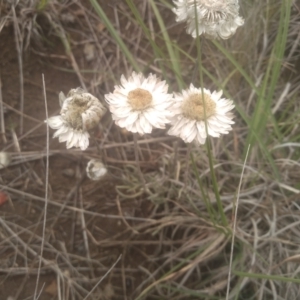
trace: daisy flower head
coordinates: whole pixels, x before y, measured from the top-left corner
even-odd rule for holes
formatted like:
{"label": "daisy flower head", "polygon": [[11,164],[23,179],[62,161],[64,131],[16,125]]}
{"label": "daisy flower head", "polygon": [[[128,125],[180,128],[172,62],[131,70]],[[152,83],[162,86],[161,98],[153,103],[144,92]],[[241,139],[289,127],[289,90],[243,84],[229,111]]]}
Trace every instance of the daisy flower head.
{"label": "daisy flower head", "polygon": [[61,91],[59,95],[59,100],[61,107],[60,115],[48,118],[46,121],[52,129],[57,129],[52,138],[58,137],[60,142],[66,142],[67,149],[74,147],[80,148],[81,150],[85,150],[89,144],[89,135],[88,131],[96,126],[106,111],[104,107],[98,99],[89,93],[80,88],[70,90],[66,97]]}
{"label": "daisy flower head", "polygon": [[198,29],[198,35],[205,34],[213,38],[218,38],[227,39],[233,35],[234,35],[238,27],[244,24],[243,18],[239,16],[239,5],[238,0],[172,0],[176,6],[173,10],[177,17],[176,18],[177,23],[187,21],[187,33],[191,34],[195,39],[197,35],[196,27]]}
{"label": "daisy flower head", "polygon": [[123,74],[121,77],[121,85],[115,87],[114,92],[105,95],[105,99],[112,114],[112,117],[116,124],[122,128],[126,128],[128,131],[142,135],[146,133],[151,133],[153,128],[165,129],[165,124],[170,122],[171,114],[168,108],[172,103],[172,94],[168,94],[168,86],[165,81],[161,81],[154,75],[150,73],[148,77],[144,77],[142,73],[133,72],[127,80]]}
{"label": "daisy flower head", "polygon": [[88,163],[86,169],[87,176],[92,180],[96,181],[99,180],[105,176],[107,172],[107,170],[103,163],[100,160],[96,159],[91,159]]}
{"label": "daisy flower head", "polygon": [[[217,92],[215,91],[211,93],[210,90],[203,88],[203,96],[201,88],[196,88],[191,84],[189,89],[183,90],[182,93],[175,95],[174,102],[171,108],[175,117],[172,121],[172,127],[169,129],[168,134],[180,137],[184,142],[188,143],[195,141],[201,144],[204,144],[207,138],[207,134],[213,137],[220,137],[221,134],[227,134],[232,129],[231,124],[234,124],[232,111],[230,112],[234,107],[233,101],[225,98],[221,98],[223,92],[221,91]],[[207,133],[206,131],[206,127],[205,122],[207,125]]]}

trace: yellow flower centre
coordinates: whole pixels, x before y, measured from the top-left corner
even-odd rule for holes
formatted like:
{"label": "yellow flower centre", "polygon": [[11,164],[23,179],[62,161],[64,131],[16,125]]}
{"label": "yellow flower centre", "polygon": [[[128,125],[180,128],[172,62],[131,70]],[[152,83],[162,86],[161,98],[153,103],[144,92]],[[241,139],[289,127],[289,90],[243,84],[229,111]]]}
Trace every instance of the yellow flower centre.
{"label": "yellow flower centre", "polygon": [[136,89],[129,92],[127,98],[128,102],[135,111],[141,111],[151,106],[152,102],[152,95],[149,91],[139,88]]}
{"label": "yellow flower centre", "polygon": [[210,95],[206,94],[202,95],[203,94],[193,94],[189,96],[189,98],[184,101],[181,107],[182,113],[184,117],[191,120],[202,121],[209,118],[211,116],[215,114],[216,110],[216,103],[211,99]]}

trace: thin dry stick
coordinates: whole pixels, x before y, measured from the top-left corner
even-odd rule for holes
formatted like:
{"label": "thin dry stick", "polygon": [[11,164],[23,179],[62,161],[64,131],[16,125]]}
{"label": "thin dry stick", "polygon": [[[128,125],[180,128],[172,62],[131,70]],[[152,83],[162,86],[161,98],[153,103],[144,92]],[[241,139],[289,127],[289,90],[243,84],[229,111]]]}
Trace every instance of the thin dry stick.
{"label": "thin dry stick", "polygon": [[117,195],[116,199],[117,205],[119,212],[120,216],[122,217],[123,221],[126,225],[127,227],[133,231],[133,233],[138,234],[139,232],[129,225],[129,224],[124,217],[122,213],[122,211],[119,199],[119,195]]}
{"label": "thin dry stick", "polygon": [[88,239],[86,229],[86,224],[84,215],[83,211],[84,211],[82,195],[82,190],[80,187],[79,192],[79,201],[81,210],[80,215],[82,230],[84,244],[86,252],[86,254],[89,264],[90,262],[90,258],[91,260],[90,253]]}
{"label": "thin dry stick", "polygon": [[135,157],[135,161],[136,163],[139,176],[142,183],[143,184],[144,192],[146,192],[146,186],[144,177],[140,168],[139,160],[138,145],[137,138],[137,134],[134,134],[134,147]]}
{"label": "thin dry stick", "polygon": [[3,105],[2,94],[2,89],[1,74],[0,77],[0,111],[1,127],[1,133],[4,144],[8,143],[7,142],[6,135],[5,137],[5,132],[4,115]]}
{"label": "thin dry stick", "polygon": [[[49,173],[49,126],[47,123],[46,132],[47,130],[46,139],[46,168],[45,189],[45,198],[44,215],[41,246],[41,252],[39,262],[38,272],[37,277],[35,290],[34,295],[34,300],[38,299],[40,295],[39,293],[38,297],[37,297],[38,285],[40,276],[40,272],[42,261],[44,245],[45,237],[46,222],[47,216],[48,195],[48,191]],[[48,119],[47,101],[44,74],[42,74],[43,88],[45,105],[45,109],[46,119]]]}
{"label": "thin dry stick", "polygon": [[[0,223],[3,228],[8,231],[8,233],[12,236],[10,237],[14,239],[17,241],[18,245],[20,245],[24,248],[26,252],[30,253],[31,255],[35,257],[38,256],[38,253],[34,250],[26,243],[20,238],[20,235],[13,231],[10,226],[7,225],[5,220],[4,219],[0,217]],[[57,264],[50,263],[50,261],[41,257],[44,263],[44,265],[46,265],[55,272],[62,278],[64,278],[64,276]]]}
{"label": "thin dry stick", "polygon": [[235,211],[233,227],[232,235],[231,248],[230,257],[229,268],[227,284],[226,300],[230,299],[229,298],[230,285],[230,281],[232,269],[233,253],[234,245],[234,241],[236,229],[237,218],[237,214],[239,201],[240,193],[242,182],[244,172],[246,163],[247,160],[250,147],[250,145],[248,145],[248,147],[241,174],[236,201],[235,206]]}
{"label": "thin dry stick", "polygon": [[184,188],[186,188],[188,183],[188,179],[189,171],[190,168],[189,167],[190,156],[192,144],[190,143],[189,142],[187,146],[186,159],[186,166],[184,180]]}
{"label": "thin dry stick", "polygon": [[117,260],[112,266],[105,274],[92,289],[88,294],[83,300],[86,300],[93,292],[98,286],[107,276],[112,270],[116,265],[118,263],[122,256],[122,253]]}
{"label": "thin dry stick", "polygon": [[[117,215],[103,214],[91,211],[85,210],[83,212],[86,214],[103,218],[119,219],[123,219],[124,218],[127,220],[131,220],[145,222],[155,223],[156,221],[150,218],[134,217],[128,216],[124,216],[122,217]],[[9,191],[16,194],[23,196],[21,197],[26,197],[29,199],[38,201],[43,202],[45,202],[45,199],[41,197],[21,191],[17,190],[18,189],[11,188],[6,185],[4,185],[0,184],[0,189]],[[79,208],[71,206],[69,206],[65,204],[58,203],[58,202],[51,201],[48,203],[54,206],[66,209],[77,212],[82,212],[82,210]]]}
{"label": "thin dry stick", "polygon": [[75,58],[72,52],[70,44],[65,32],[62,26],[58,25],[60,26],[54,27],[56,31],[59,35],[65,48],[66,53],[68,56],[71,62],[73,68],[75,72],[76,73],[81,85],[84,90],[87,90],[87,88],[84,82],[83,76],[82,76],[80,72],[80,68],[79,68]]}
{"label": "thin dry stick", "polygon": [[20,91],[20,112],[21,110],[20,119],[20,135],[24,134],[23,133],[23,121],[24,101],[24,86],[23,67],[22,54],[23,48],[23,44],[18,24],[14,6],[12,6],[13,17],[14,21],[14,27],[15,39],[18,56],[19,69]]}
{"label": "thin dry stick", "polygon": [[42,286],[38,295],[37,294],[37,299],[39,299],[45,286],[45,281]]}
{"label": "thin dry stick", "polygon": [[57,281],[57,288],[58,296],[58,300],[62,300],[62,295],[61,297],[62,292],[62,288],[60,283],[61,281],[59,276],[57,275],[56,279],[57,277],[56,283]]}
{"label": "thin dry stick", "polygon": [[89,266],[91,276],[94,277],[93,267],[91,262],[90,251],[89,243],[87,234],[86,223],[85,219],[83,203],[82,190],[81,186],[79,186],[78,192],[79,196],[79,200],[81,211],[80,215],[82,230],[82,232],[84,244],[86,251],[87,262]]}

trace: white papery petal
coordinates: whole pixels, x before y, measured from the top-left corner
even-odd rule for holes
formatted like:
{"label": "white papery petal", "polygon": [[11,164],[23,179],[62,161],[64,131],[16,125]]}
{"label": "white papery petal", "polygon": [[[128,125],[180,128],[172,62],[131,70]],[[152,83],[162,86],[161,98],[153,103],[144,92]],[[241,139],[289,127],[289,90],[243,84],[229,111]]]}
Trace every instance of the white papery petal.
{"label": "white papery petal", "polygon": [[[144,130],[141,123],[141,118],[140,118],[136,121],[138,122],[133,123],[133,131],[131,132],[138,133],[141,135],[145,134],[143,133],[148,133],[147,130],[145,132]],[[148,125],[144,124],[142,124],[146,127],[144,128],[148,128],[146,126]]]}
{"label": "white papery petal", "polygon": [[171,135],[180,136],[180,132],[183,126],[188,122],[190,121],[188,120],[183,117],[180,118],[180,119],[173,123],[175,124],[169,129],[168,134]]}
{"label": "white papery petal", "polygon": [[206,131],[205,123],[203,122],[197,122],[198,135],[204,140],[205,140],[207,136]]}
{"label": "white papery petal", "polygon": [[63,126],[61,127],[53,134],[53,138],[59,137],[61,135],[66,133],[71,129],[67,126],[65,125],[61,125]]}
{"label": "white papery petal", "polygon": [[69,140],[71,137],[72,139],[73,133],[73,129],[69,129],[71,130],[67,130],[69,131],[58,136],[59,142],[65,142]]}
{"label": "white papery petal", "polygon": [[89,144],[89,136],[88,132],[83,132],[81,135],[81,136],[78,142],[78,146],[76,147],[80,147],[80,149],[84,151],[85,150],[88,148]]}
{"label": "white papery petal", "polygon": [[66,145],[67,149],[74,147],[73,146],[77,147],[78,143],[78,141],[80,137],[76,132],[72,131],[72,132],[69,136],[66,142],[68,143]]}
{"label": "white papery petal", "polygon": [[139,132],[140,134],[147,133],[151,133],[152,129],[152,127],[150,123],[145,117],[144,115],[140,115],[139,122],[137,123],[141,125],[140,126],[141,130]]}
{"label": "white papery petal", "polygon": [[190,130],[186,135],[185,138],[185,142],[188,143],[192,142],[196,137],[198,133],[196,124],[194,124]]}
{"label": "white papery petal", "polygon": [[194,126],[196,122],[195,120],[192,120],[190,121],[184,125],[181,129],[181,133],[180,134],[183,139],[187,139],[185,138],[190,135],[190,133]]}
{"label": "white papery petal", "polygon": [[11,160],[11,155],[9,153],[2,151],[0,153],[0,169],[2,169],[6,167],[10,164]]}
{"label": "white papery petal", "polygon": [[139,115],[139,112],[135,111],[127,115],[126,120],[127,124],[132,124],[136,122],[139,117],[140,113]]}
{"label": "white papery petal", "polygon": [[206,136],[205,138],[198,132],[196,139],[196,141],[200,144],[204,144],[206,140]]}
{"label": "white papery petal", "polygon": [[207,124],[207,132],[210,136],[215,137],[219,137],[220,135],[220,134],[216,128],[213,128],[213,127],[210,123],[209,121]]}
{"label": "white papery petal", "polygon": [[48,118],[46,121],[51,128],[54,129],[59,129],[62,125],[63,127],[64,122],[62,117],[60,116],[55,116]]}
{"label": "white papery petal", "polygon": [[133,126],[131,125],[135,123],[129,123],[127,122],[127,118],[123,118],[121,119],[116,119],[115,122],[118,126],[122,128],[126,128],[128,131],[129,126]]}

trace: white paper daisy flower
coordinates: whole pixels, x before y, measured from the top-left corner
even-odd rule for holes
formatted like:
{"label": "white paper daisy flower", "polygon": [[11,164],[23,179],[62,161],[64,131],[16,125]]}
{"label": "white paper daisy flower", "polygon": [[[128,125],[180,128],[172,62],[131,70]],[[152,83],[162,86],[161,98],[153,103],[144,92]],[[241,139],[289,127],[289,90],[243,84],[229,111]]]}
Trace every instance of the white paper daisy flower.
{"label": "white paper daisy flower", "polygon": [[98,99],[89,93],[86,92],[80,88],[75,89],[71,89],[66,98],[61,91],[59,95],[59,100],[61,107],[60,115],[48,118],[46,121],[52,129],[57,129],[52,138],[58,137],[60,142],[66,142],[67,149],[74,147],[80,148],[81,150],[85,150],[89,144],[89,135],[88,131],[96,126],[106,111],[104,107]]}
{"label": "white paper daisy flower", "polygon": [[91,159],[88,163],[86,169],[87,176],[92,180],[94,180],[96,181],[101,179],[106,175],[107,171],[106,167],[104,165],[100,160],[96,159]]}
{"label": "white paper daisy flower", "polygon": [[[198,35],[205,34],[214,38],[219,37],[223,39],[227,39],[233,35],[234,35],[238,27],[244,24],[243,18],[239,16],[239,5],[238,0],[172,0],[177,7],[172,10],[176,15],[176,22],[187,22],[187,33],[191,34],[195,39],[197,35],[196,27],[198,29]],[[195,18],[197,13],[197,19]]]}
{"label": "white paper daisy flower", "polygon": [[125,128],[129,131],[135,133],[143,134],[152,132],[153,127],[162,129],[165,128],[165,124],[170,122],[171,113],[168,109],[172,102],[172,95],[168,93],[168,86],[165,81],[159,80],[155,75],[151,74],[146,78],[140,73],[133,72],[131,76],[127,79],[122,74],[121,79],[121,85],[115,87],[114,92],[104,96],[109,106],[109,108],[112,114],[112,117],[116,124],[122,128]]}
{"label": "white paper daisy flower", "polygon": [[210,93],[211,90],[203,89],[203,97],[201,88],[196,88],[191,84],[189,89],[183,91],[179,94],[175,94],[174,103],[170,108],[175,116],[172,122],[172,126],[168,132],[168,134],[180,137],[187,143],[194,141],[196,141],[201,144],[205,143],[207,135],[206,131],[205,122],[207,123],[207,134],[213,137],[218,137],[222,134],[227,134],[232,129],[231,124],[234,124],[232,111],[230,112],[234,107],[233,101],[221,97],[223,92],[222,91]]}

